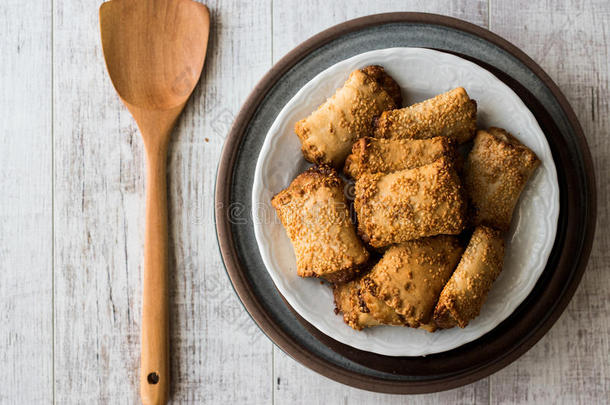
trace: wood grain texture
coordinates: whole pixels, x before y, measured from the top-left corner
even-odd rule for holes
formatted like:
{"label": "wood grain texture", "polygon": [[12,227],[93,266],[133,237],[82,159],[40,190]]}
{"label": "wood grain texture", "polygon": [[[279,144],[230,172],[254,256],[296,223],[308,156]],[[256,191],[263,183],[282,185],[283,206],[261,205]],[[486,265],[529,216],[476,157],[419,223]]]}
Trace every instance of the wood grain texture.
{"label": "wood grain texture", "polygon": [[51,70],[51,6],[49,2],[24,2],[17,0],[9,0],[0,2],[0,110],[2,114],[0,121],[0,242],[0,380],[2,384],[0,404],[50,403],[53,395],[52,294],[52,229]]}
{"label": "wood grain texture", "polygon": [[100,4],[91,0],[82,2],[54,1],[54,95],[55,209],[54,216],[55,236],[55,403],[106,403],[129,404],[138,402],[139,329],[144,207],[144,155],[135,124],[116,95],[106,72],[101,49],[97,8]]}
{"label": "wood grain texture", "polygon": [[[610,238],[605,231],[610,225],[610,198],[607,174],[610,170],[609,37],[610,6],[606,1],[572,0],[564,2],[511,0],[471,1],[314,1],[308,0],[243,2],[218,0],[205,2],[211,10],[212,30],[203,77],[178,122],[170,144],[168,167],[172,403],[324,404],[473,403],[606,403],[610,394],[609,348]],[[476,384],[437,394],[405,397],[376,394],[354,389],[319,376],[288,357],[263,336],[237,299],[226,275],[218,251],[213,220],[213,194],[216,169],[225,135],[244,99],[273,62],[316,32],[351,18],[386,11],[424,11],[452,15],[492,29],[530,54],[562,88],[581,120],[594,157],[598,179],[598,230],[589,268],[573,301],[550,333],[513,365]],[[3,190],[0,197],[0,380],[5,384],[0,395],[0,404],[52,403],[63,404],[97,403],[138,404],[139,322],[144,226],[144,152],[137,126],[114,92],[103,65],[97,17],[100,0],[27,2],[7,0],[0,2],[0,108],[6,118],[0,121],[0,177]]]}
{"label": "wood grain texture", "polygon": [[[115,94],[105,70],[101,52],[95,1],[76,2],[56,0],[55,5],[54,49],[55,55],[55,130],[56,194],[55,198],[56,256],[56,285],[55,386],[57,403],[138,403],[139,324],[144,218],[144,159],[143,146],[134,122]],[[233,293],[219,258],[212,219],[214,175],[221,146],[233,116],[255,82],[270,66],[269,7],[223,1],[220,13],[218,3],[208,2],[212,15],[212,28],[204,76],[183,114],[172,137],[168,167],[170,239],[170,306],[172,397],[175,403],[244,403],[268,403],[271,399],[271,343],[263,338]],[[247,66],[235,64],[238,54]]]}
{"label": "wood grain texture", "polygon": [[339,23],[352,19],[372,14],[403,11],[424,12],[442,14],[458,18],[484,27],[488,26],[488,2],[484,0],[460,0],[454,1],[432,0],[410,0],[406,1],[394,0],[369,1],[363,0],[351,1],[299,0],[273,1],[273,58],[275,63],[288,52],[305,40],[323,30]]}
{"label": "wood grain texture", "polygon": [[199,80],[205,59],[210,27],[209,10],[203,5],[191,0],[157,0],[153,2],[133,2],[111,1],[100,5],[100,26],[102,47],[108,72],[116,91],[138,125],[146,152],[146,206],[144,252],[144,266],[142,280],[142,306],[140,336],[140,397],[145,405],[166,405],[170,388],[169,361],[168,219],[167,198],[167,152],[174,126],[188,99]]}
{"label": "wood grain texture", "polygon": [[211,31],[206,62],[200,83],[191,97],[179,121],[170,146],[168,186],[169,192],[170,246],[170,285],[172,365],[174,403],[251,404],[269,404],[272,399],[272,344],[260,331],[235,295],[220,258],[215,232],[213,195],[218,161],[223,143],[231,124],[241,105],[258,80],[271,67],[270,10],[269,2],[218,1],[204,1],[211,13]]}
{"label": "wood grain texture", "polygon": [[406,396],[402,395],[381,394],[349,387],[324,377],[308,369],[295,361],[283,352],[276,348],[274,355],[275,362],[274,395],[276,404],[301,404],[305,405],[314,404],[368,404],[375,405],[422,404],[426,405],[445,404],[489,404],[489,387],[487,378],[467,386],[443,392],[431,394]]}
{"label": "wood grain texture", "polygon": [[[371,14],[395,11],[416,11],[446,14],[487,27],[488,10],[486,1],[459,1],[455,2],[435,1],[388,1],[372,2],[368,1],[334,2],[320,0],[295,2],[277,1],[273,3],[273,58],[275,63],[286,53],[311,36],[327,28],[347,20]],[[321,403],[397,404],[406,402],[404,397],[372,393],[347,387],[314,373],[296,362],[274,346],[274,396],[276,404],[316,404]],[[409,403],[431,404],[436,403],[453,403],[457,404],[488,403],[489,393],[488,381],[485,379],[468,386],[441,393],[409,397]]]}
{"label": "wood grain texture", "polygon": [[597,175],[598,209],[597,231],[590,262],[577,292],[560,319],[543,339],[519,360],[491,377],[491,400],[495,403],[579,403],[583,404],[608,403],[610,396],[609,344],[610,328],[610,302],[607,298],[610,294],[610,238],[607,231],[610,226],[610,192],[608,178],[610,171],[609,67],[610,63],[609,47],[610,33],[607,25],[610,20],[610,4],[604,0],[557,2],[550,1],[532,2],[521,0],[492,2],[491,15],[491,29],[522,49],[545,69],[563,91],[578,116],[591,150]]}

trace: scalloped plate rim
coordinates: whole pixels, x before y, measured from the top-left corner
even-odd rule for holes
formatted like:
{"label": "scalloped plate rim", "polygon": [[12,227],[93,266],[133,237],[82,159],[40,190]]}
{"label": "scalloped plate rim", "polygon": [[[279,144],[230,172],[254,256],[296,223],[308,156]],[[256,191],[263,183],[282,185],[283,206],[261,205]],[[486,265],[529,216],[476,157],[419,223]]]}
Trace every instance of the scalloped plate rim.
{"label": "scalloped plate rim", "polygon": [[[406,350],[404,346],[395,347],[379,344],[379,339],[367,338],[361,336],[374,335],[372,331],[356,332],[360,338],[353,340],[337,333],[336,329],[323,322],[319,314],[311,314],[293,294],[277,272],[267,251],[271,241],[266,238],[261,225],[254,220],[255,235],[262,259],[276,287],[295,311],[320,331],[338,341],[359,349],[390,356],[422,356],[447,351],[473,341],[490,331],[510,315],[532,290],[544,268],[555,239],[559,209],[559,191],[555,167],[548,143],[534,116],[517,95],[505,84],[488,71],[473,63],[455,55],[424,48],[399,47],[374,50],[360,54],[339,62],[320,72],[300,89],[281,110],[268,131],[257,160],[252,191],[252,218],[256,220],[261,202],[260,193],[265,183],[262,173],[270,162],[264,158],[274,152],[281,135],[279,129],[286,124],[286,116],[290,114],[292,106],[309,92],[315,92],[315,86],[321,87],[320,82],[334,74],[344,73],[344,78],[350,73],[344,68],[357,63],[363,66],[374,62],[363,62],[368,58],[375,57],[379,59],[396,57],[401,53],[403,57],[428,58],[437,58],[455,66],[467,67],[478,74],[485,75],[507,94],[516,99],[515,103],[531,124],[536,133],[534,139],[527,139],[530,143],[534,140],[538,141],[545,152],[541,158],[550,178],[553,192],[550,197],[554,202],[547,216],[550,233],[545,241],[543,254],[539,262],[540,266],[535,277],[530,277],[528,284],[518,298],[505,305],[511,308],[503,310],[503,315],[495,319],[481,330],[475,333],[466,332],[476,320],[464,330],[454,329],[433,334],[419,330],[396,328],[406,332],[405,336],[419,334],[429,341],[425,349],[413,350]],[[434,342],[430,342],[431,336],[457,330],[465,332],[461,334],[463,339],[437,347],[433,347]],[[322,101],[331,94],[322,94],[318,99]],[[538,179],[542,176],[537,172],[533,178]],[[351,330],[348,326],[341,322],[341,326]],[[517,231],[511,228],[511,236]],[[313,280],[299,280],[305,283]],[[510,246],[510,240],[507,244],[507,251]],[[377,330],[391,327],[378,327]]]}

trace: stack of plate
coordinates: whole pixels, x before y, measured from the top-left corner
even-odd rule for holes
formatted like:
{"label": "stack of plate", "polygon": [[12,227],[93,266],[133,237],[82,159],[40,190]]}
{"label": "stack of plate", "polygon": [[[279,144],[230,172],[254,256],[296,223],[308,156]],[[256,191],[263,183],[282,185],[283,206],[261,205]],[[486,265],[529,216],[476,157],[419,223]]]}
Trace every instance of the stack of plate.
{"label": "stack of plate", "polygon": [[[556,85],[532,60],[508,42],[485,30],[453,18],[417,13],[397,13],[370,16],[341,24],[313,37],[288,54],[262,79],[242,108],[226,142],[219,168],[216,190],[216,218],[219,243],[227,271],[244,306],[265,333],[287,353],[305,365],[337,381],[371,390],[395,393],[432,392],[456,387],[486,376],[509,364],[537,342],[559,317],[577,287],[585,267],[592,242],[595,220],[595,183],[590,154],[575,115]],[[408,105],[461,85],[479,105],[479,127],[501,126],[513,133],[542,159],[542,164],[520,201],[507,242],[507,259],[503,273],[496,283],[480,316],[466,328],[431,333],[407,328],[382,327],[362,332],[351,331],[333,311],[331,292],[317,281],[297,279],[292,248],[269,202],[271,196],[283,188],[307,165],[300,155],[298,140],[291,130],[294,122],[305,116],[335,92],[352,70],[371,64],[381,64],[401,85]]]}

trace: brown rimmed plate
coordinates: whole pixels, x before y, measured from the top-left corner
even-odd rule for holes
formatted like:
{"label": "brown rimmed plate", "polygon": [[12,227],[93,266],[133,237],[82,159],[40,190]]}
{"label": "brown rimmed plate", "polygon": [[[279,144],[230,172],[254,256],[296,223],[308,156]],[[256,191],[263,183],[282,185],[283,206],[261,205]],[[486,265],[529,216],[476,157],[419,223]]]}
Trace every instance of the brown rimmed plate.
{"label": "brown rimmed plate", "polygon": [[[216,187],[216,224],[221,253],[231,281],[246,309],[261,328],[280,348],[301,363],[320,373],[343,383],[370,390],[394,393],[419,393],[445,390],[469,383],[493,373],[516,359],[540,339],[562,313],[574,292],[585,268],[593,239],[596,207],[594,176],[590,154],[581,128],[573,111],[558,88],[539,66],[517,48],[489,31],[453,18],[421,13],[394,13],[369,16],[335,26],[313,37],[297,47],[275,65],[256,87],[242,108],[227,138],[219,166]],[[549,142],[557,168],[561,208],[556,240],[545,270],[531,293],[512,315],[492,331],[475,341],[450,351],[424,357],[390,357],[357,350],[323,335],[292,311],[275,288],[260,257],[252,226],[251,207],[251,186],[258,153],[268,130],[281,108],[306,83],[321,71],[341,60],[369,50],[401,46],[425,47],[456,54],[488,69],[515,91],[535,115]]]}

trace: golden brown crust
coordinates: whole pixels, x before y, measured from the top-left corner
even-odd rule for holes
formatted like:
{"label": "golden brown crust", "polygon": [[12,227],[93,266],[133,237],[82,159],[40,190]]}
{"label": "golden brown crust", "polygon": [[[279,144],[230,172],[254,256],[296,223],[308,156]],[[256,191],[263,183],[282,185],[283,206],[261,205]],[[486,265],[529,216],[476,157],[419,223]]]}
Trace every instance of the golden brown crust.
{"label": "golden brown crust", "polygon": [[455,157],[455,148],[452,141],[447,138],[441,137],[426,139],[381,139],[365,137],[358,140],[352,147],[352,153],[347,157],[344,168],[345,174],[357,180],[362,173],[389,173],[402,170],[416,168],[433,162],[444,156],[451,158]]}
{"label": "golden brown crust", "polygon": [[459,260],[463,249],[456,236],[440,235],[435,237],[406,242],[389,247],[379,262],[363,280],[364,289],[370,294],[383,302],[392,310],[402,317],[407,325],[415,328],[422,327],[431,332],[434,328],[434,324],[429,324],[439,296],[444,286],[449,279]]}
{"label": "golden brown crust", "polygon": [[420,329],[426,330],[428,332],[432,333],[439,329],[437,325],[432,321],[429,323],[420,325],[419,328]]}
{"label": "golden brown crust", "polygon": [[390,95],[394,102],[396,106],[396,108],[400,108],[402,105],[402,98],[401,89],[397,82],[388,74],[387,74],[382,66],[376,65],[371,65],[360,70],[366,74],[382,86],[385,91]]}
{"label": "golden brown crust", "polygon": [[[331,165],[337,168],[341,167],[356,140],[371,133],[373,128],[373,119],[384,111],[397,108],[394,97],[386,91],[389,81],[386,74],[382,72],[376,67],[353,71],[348,78],[343,87],[337,90],[335,94],[308,116],[295,124],[295,131],[301,142],[303,155],[309,161],[314,163]],[[376,76],[372,77],[364,72],[374,70]]]}
{"label": "golden brown crust", "polygon": [[473,319],[479,315],[481,308],[485,301],[493,283],[502,270],[504,251],[504,242],[499,231],[483,226],[479,226],[475,230],[457,268],[446,285],[443,289],[434,313],[434,321],[441,328],[450,328],[456,326],[463,328]]}
{"label": "golden brown crust", "polygon": [[476,115],[477,109],[476,102],[470,98],[464,88],[459,87],[450,91],[411,106],[382,113],[375,122],[374,137],[379,138],[406,139],[424,139],[439,136],[449,137],[461,144],[471,139],[474,135],[476,128]]}
{"label": "golden brown crust", "polygon": [[395,311],[381,299],[377,297],[376,292],[378,288],[371,280],[368,276],[362,278],[360,294],[365,307],[366,307],[372,317],[378,321],[381,324],[397,326],[405,326],[406,322],[404,318]]}
{"label": "golden brown crust", "polygon": [[482,223],[503,231],[508,231],[514,210],[520,195],[528,180],[540,163],[536,155],[505,130],[493,127],[486,131],[478,130],[473,147],[467,158],[464,169],[465,188],[470,199],[474,226]]}
{"label": "golden brown crust", "polygon": [[364,241],[376,248],[419,238],[441,234],[459,234],[465,227],[466,202],[460,182],[451,159],[441,158],[434,163],[409,170],[404,170],[388,174],[362,174],[356,182],[354,207],[358,218],[358,231]]}
{"label": "golden brown crust", "polygon": [[333,284],[333,294],[336,308],[335,313],[341,312],[345,323],[356,330],[361,330],[364,328],[382,324],[372,316],[369,310],[364,303],[360,294],[361,289],[360,284],[361,280],[357,279],[346,283]]}
{"label": "golden brown crust", "polygon": [[334,169],[327,166],[319,166],[311,168],[294,179],[290,186],[273,197],[272,203],[293,245],[297,262],[297,274],[302,277],[322,277],[331,282],[344,282],[354,278],[368,261],[369,255],[356,234],[344,193],[344,184]]}

